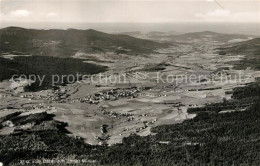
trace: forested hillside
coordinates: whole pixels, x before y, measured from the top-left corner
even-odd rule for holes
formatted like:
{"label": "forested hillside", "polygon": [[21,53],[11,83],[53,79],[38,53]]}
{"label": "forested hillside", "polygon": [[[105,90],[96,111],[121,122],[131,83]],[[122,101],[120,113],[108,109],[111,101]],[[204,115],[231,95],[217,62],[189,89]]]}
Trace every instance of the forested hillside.
{"label": "forested hillside", "polygon": [[[258,93],[260,88],[260,82],[250,84],[245,87],[235,88],[233,94],[233,100],[220,103],[223,107],[219,108],[217,104],[194,110],[190,109],[190,113],[196,111],[197,115],[194,119],[186,120],[182,123],[176,124],[159,126],[152,128],[152,132],[157,134],[143,137],[134,135],[124,138],[123,143],[112,146],[93,146],[87,145],[80,139],[71,138],[66,135],[67,131],[64,130],[65,124],[53,120],[51,115],[43,114],[38,114],[27,116],[17,117],[19,113],[0,119],[1,123],[11,119],[17,125],[21,125],[24,123],[37,121],[38,123],[31,131],[14,133],[8,136],[0,136],[0,144],[1,148],[0,152],[0,156],[5,156],[4,163],[16,163],[21,159],[42,159],[46,158],[50,159],[60,157],[69,159],[73,156],[74,159],[89,159],[89,165],[165,165],[254,165],[256,166],[260,164],[260,103],[260,93]],[[243,101],[250,101],[247,106],[238,106],[239,109],[244,108],[245,110],[227,113],[220,113],[221,110],[227,109],[226,105],[247,104]],[[25,141],[33,140],[33,144],[25,147],[21,146],[21,139]],[[48,124],[48,130],[39,128],[44,122]],[[41,150],[37,149],[38,146],[44,146]]]}
{"label": "forested hillside", "polygon": [[244,55],[245,57],[240,61],[231,62],[229,63],[233,64],[235,69],[242,70],[247,68],[248,67],[249,67],[256,70],[260,70],[260,38],[257,38],[243,42],[237,43],[230,46],[229,47],[219,48],[219,53],[225,54],[225,56],[232,55]]}

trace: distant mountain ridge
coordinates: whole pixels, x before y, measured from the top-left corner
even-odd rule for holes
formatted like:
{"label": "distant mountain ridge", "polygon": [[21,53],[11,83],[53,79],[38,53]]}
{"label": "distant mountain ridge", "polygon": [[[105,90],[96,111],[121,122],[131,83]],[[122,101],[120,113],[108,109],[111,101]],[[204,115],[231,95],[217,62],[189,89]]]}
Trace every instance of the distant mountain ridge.
{"label": "distant mountain ridge", "polygon": [[242,59],[242,60],[238,62],[234,62],[235,68],[236,69],[247,69],[245,68],[250,67],[253,69],[260,70],[260,38],[256,38],[246,41],[232,44],[227,47],[221,48],[219,48],[219,53],[223,53],[227,55],[243,55],[246,57]]}
{"label": "distant mountain ridge", "polygon": [[170,38],[174,41],[187,41],[197,39],[209,39],[214,41],[223,42],[228,42],[235,39],[247,40],[249,37],[253,37],[253,36],[241,34],[228,34],[220,33],[209,31],[204,31],[200,32],[196,32],[188,33],[177,35],[171,35]]}
{"label": "distant mountain ridge", "polygon": [[251,38],[255,38],[256,36],[251,35],[237,34],[229,34],[221,33],[210,31],[193,32],[187,33],[183,33],[172,31],[168,32],[152,31],[148,33],[134,32],[127,32],[123,33],[134,37],[138,37],[142,38],[149,39],[156,41],[168,41],[172,43],[175,42],[190,42],[193,40],[208,41],[212,41],[226,43],[238,42],[248,40]]}
{"label": "distant mountain ridge", "polygon": [[0,29],[0,49],[1,53],[13,51],[20,52],[27,54],[40,55],[50,56],[65,57],[69,57],[75,55],[76,51],[81,51],[87,53],[94,53],[111,51],[112,52],[119,52],[123,50],[129,54],[147,54],[151,53],[156,49],[169,46],[168,44],[162,43],[141,39],[136,38],[126,35],[119,35],[109,34],[97,31],[92,29],[86,30],[79,30],[75,29],[61,30],[56,29],[44,30],[27,29],[18,27],[10,27],[6,28]]}
{"label": "distant mountain ridge", "polygon": [[221,50],[225,51],[231,54],[241,54],[252,55],[256,55],[260,56],[260,38],[255,38],[250,40],[249,40],[233,44],[228,47],[222,48]]}

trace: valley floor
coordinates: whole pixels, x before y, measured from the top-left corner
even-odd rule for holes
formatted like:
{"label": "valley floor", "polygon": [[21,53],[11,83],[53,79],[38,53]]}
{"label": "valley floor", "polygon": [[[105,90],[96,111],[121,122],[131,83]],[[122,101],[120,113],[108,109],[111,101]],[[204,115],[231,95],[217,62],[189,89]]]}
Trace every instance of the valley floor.
{"label": "valley floor", "polygon": [[[107,81],[110,77],[99,79],[99,73],[94,77],[95,81],[82,81],[62,86],[57,90],[45,90],[38,92],[25,92],[16,88],[24,85],[15,85],[7,80],[0,83],[0,117],[5,117],[9,114],[19,112],[19,115],[13,117],[15,124],[6,124],[7,120],[2,118],[0,122],[5,122],[0,129],[1,138],[8,139],[8,134],[14,134],[18,131],[30,132],[31,128],[34,132],[38,124],[33,121],[39,117],[33,117],[31,121],[22,121],[23,117],[29,117],[34,114],[43,116],[44,121],[53,121],[50,123],[62,123],[58,125],[46,124],[46,128],[52,128],[66,130],[67,135],[60,133],[52,139],[37,133],[34,139],[49,140],[44,142],[48,146],[48,141],[51,145],[54,139],[61,137],[68,141],[68,147],[77,144],[68,139],[78,139],[78,143],[85,151],[92,149],[84,155],[80,152],[79,158],[88,156],[90,160],[101,161],[101,164],[121,164],[150,165],[154,161],[153,165],[164,163],[175,165],[190,164],[193,160],[195,165],[200,163],[205,164],[212,162],[226,165],[233,164],[219,161],[224,160],[228,162],[225,158],[219,159],[220,150],[212,148],[221,141],[221,146],[230,145],[230,141],[235,144],[244,144],[238,152],[242,153],[250,144],[239,136],[233,139],[227,133],[225,127],[230,127],[230,132],[233,132],[233,123],[244,123],[246,119],[241,119],[237,122],[230,120],[229,113],[214,115],[193,111],[212,103],[216,109],[214,103],[221,103],[226,100],[231,100],[233,89],[237,87],[243,87],[249,83],[255,82],[255,78],[260,76],[260,72],[249,69],[243,70],[235,70],[227,62],[240,60],[244,55],[228,56],[217,54],[214,49],[220,47],[223,43],[197,41],[192,43],[175,46],[165,49],[157,50],[158,54],[146,56],[130,56],[110,53],[104,54],[84,54],[87,63],[101,64],[96,61],[88,61],[88,57],[94,57],[110,68],[102,75],[112,76],[118,81],[114,83]],[[247,113],[241,113],[249,107],[242,106],[238,107],[226,107],[221,109],[221,112],[240,111],[234,115],[238,118]],[[223,136],[216,138],[211,135],[214,125],[220,125],[216,130],[225,130]],[[209,153],[208,144],[212,145],[210,152],[214,151],[217,160],[211,159],[215,156]],[[168,159],[161,156],[170,154],[170,147],[175,150]],[[251,143],[254,138],[259,150],[259,140],[252,134]],[[203,158],[197,156],[196,150],[208,157]],[[0,151],[0,154],[6,152],[6,157],[11,151],[6,147],[5,151]],[[251,110],[255,112],[260,106],[256,104]],[[60,157],[60,153],[53,149],[56,158]],[[98,155],[102,148],[106,149],[103,155]],[[96,148],[96,152],[93,148],[97,145],[109,145]],[[75,148],[69,154],[78,153]],[[124,78],[123,82],[119,81],[120,75]],[[45,113],[53,116],[49,120]],[[252,125],[259,125],[256,121],[252,121]],[[200,124],[202,124],[204,132],[195,133],[202,130]],[[150,156],[148,160],[144,160],[144,156]],[[30,151],[30,147],[21,149]],[[20,158],[29,158],[29,156],[20,156]],[[218,121],[224,121],[221,126]],[[254,165],[260,161],[253,161]],[[21,137],[14,138],[13,142]],[[254,154],[256,158],[260,154]],[[131,155],[129,159],[124,158]],[[48,135],[49,130],[45,130]],[[182,129],[185,133],[180,133]],[[207,133],[209,137],[204,137]],[[157,159],[152,159],[150,155]],[[254,102],[250,100],[245,102]]]}

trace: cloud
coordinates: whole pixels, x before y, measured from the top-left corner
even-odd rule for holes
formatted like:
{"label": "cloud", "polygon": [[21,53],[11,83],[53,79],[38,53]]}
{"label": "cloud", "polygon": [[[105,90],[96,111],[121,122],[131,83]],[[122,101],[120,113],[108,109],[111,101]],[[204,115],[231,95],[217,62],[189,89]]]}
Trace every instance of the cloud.
{"label": "cloud", "polygon": [[231,13],[230,12],[229,10],[218,9],[218,10],[208,12],[205,14],[201,13],[197,13],[195,16],[198,18],[205,19],[212,19],[225,18],[229,17]]}
{"label": "cloud", "polygon": [[54,17],[58,16],[58,14],[54,12],[49,12],[51,13],[47,13],[46,16],[49,17]]}
{"label": "cloud", "polygon": [[255,22],[259,23],[260,21],[260,11],[256,12],[244,12],[236,13],[230,16],[230,20],[235,20],[243,22],[244,21],[251,22]]}
{"label": "cloud", "polygon": [[201,21],[218,22],[259,22],[260,20],[260,12],[232,12],[228,10],[220,9],[212,11],[205,13],[199,13],[195,14],[195,17]]}
{"label": "cloud", "polygon": [[16,10],[11,12],[10,11],[10,16],[17,17],[27,17],[32,13],[26,10]]}
{"label": "cloud", "polygon": [[231,3],[232,0],[217,0],[225,9],[220,8],[213,0],[184,0],[184,2],[179,0],[142,0],[138,1],[134,0],[62,0],[46,0],[48,1],[36,0],[32,1],[24,0],[0,0],[6,2],[0,4],[2,8],[1,22],[12,22],[81,22],[85,23],[96,22],[146,22],[150,23],[155,22],[203,22],[229,22],[230,20],[233,22],[259,22],[259,9],[257,1],[247,2],[251,0],[239,0],[239,2]]}
{"label": "cloud", "polygon": [[219,10],[216,10],[212,12],[207,13],[208,16],[213,17],[228,17],[230,15],[230,11],[228,10],[223,10],[217,9]]}

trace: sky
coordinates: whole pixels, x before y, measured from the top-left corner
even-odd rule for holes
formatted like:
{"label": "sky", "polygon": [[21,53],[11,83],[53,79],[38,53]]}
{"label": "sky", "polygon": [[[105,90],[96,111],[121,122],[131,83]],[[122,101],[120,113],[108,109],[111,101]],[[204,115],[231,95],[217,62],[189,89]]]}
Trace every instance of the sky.
{"label": "sky", "polygon": [[260,23],[260,0],[217,0],[217,3],[213,0],[131,0],[0,0],[0,23],[11,22],[20,23],[33,22],[31,23],[44,22],[78,23],[157,23],[188,22],[224,22],[255,23]]}

